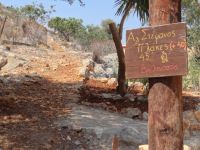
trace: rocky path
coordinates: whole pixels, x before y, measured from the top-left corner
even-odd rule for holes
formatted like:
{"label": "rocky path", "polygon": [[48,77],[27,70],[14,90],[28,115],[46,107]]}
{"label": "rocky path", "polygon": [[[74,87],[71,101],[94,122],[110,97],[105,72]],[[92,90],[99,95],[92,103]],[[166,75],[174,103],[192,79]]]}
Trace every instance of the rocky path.
{"label": "rocky path", "polygon": [[[113,137],[117,137],[120,144],[120,150],[136,150],[139,144],[147,144],[147,121],[143,121],[138,119],[132,119],[126,115],[122,115],[117,110],[122,110],[122,103],[125,108],[130,104],[134,106],[132,102],[122,101],[112,93],[110,98],[106,99],[110,94],[103,93],[104,100],[98,97],[92,96],[92,94],[96,95],[103,94],[91,89],[87,93],[91,96],[82,95],[79,89],[82,84],[83,79],[79,75],[79,71],[82,64],[83,55],[69,49],[52,50],[45,48],[37,48],[21,46],[11,46],[10,51],[0,50],[0,53],[6,55],[8,59],[8,64],[1,70],[0,81],[0,150],[111,150]],[[199,132],[195,132],[191,131],[185,139],[185,143],[193,147],[193,150],[200,150],[199,142],[200,136]],[[98,102],[99,98],[101,103],[112,105],[112,108],[116,107],[117,109],[109,109],[117,111],[106,111],[100,107],[94,108],[95,102]],[[112,103],[111,100],[113,94],[116,98]],[[87,104],[89,106],[83,106]],[[103,105],[107,108],[107,105]]]}

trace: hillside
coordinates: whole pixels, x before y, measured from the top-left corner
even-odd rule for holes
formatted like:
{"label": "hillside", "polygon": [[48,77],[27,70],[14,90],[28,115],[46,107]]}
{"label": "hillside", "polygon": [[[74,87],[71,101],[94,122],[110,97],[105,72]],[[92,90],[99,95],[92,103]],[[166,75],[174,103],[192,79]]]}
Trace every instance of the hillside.
{"label": "hillside", "polygon": [[[76,43],[67,42],[60,39],[58,35],[49,31],[44,27],[34,22],[27,22],[27,18],[22,18],[20,22],[16,22],[16,18],[13,13],[5,8],[2,8],[0,18],[0,28],[4,17],[8,16],[7,22],[1,38],[0,51],[1,56],[0,61],[1,66],[0,75],[0,150],[65,150],[110,150],[115,140],[120,143],[120,150],[137,150],[139,145],[147,143],[147,132],[148,106],[146,85],[140,82],[131,82],[128,94],[124,97],[119,96],[115,91],[117,85],[116,80],[117,57],[115,53],[100,57],[95,62],[94,55],[91,51],[87,53],[76,48]],[[185,144],[190,146],[194,150],[199,150],[200,146],[199,142],[200,136],[200,92],[184,92],[184,120]],[[101,50],[103,44],[97,45],[95,51]],[[27,30],[23,30],[24,24],[28,24]]]}
{"label": "hillside", "polygon": [[0,18],[1,42],[4,43],[12,43],[23,44],[28,45],[47,44],[47,29],[41,25],[21,15],[13,9],[11,8],[7,8],[2,5],[0,7]]}

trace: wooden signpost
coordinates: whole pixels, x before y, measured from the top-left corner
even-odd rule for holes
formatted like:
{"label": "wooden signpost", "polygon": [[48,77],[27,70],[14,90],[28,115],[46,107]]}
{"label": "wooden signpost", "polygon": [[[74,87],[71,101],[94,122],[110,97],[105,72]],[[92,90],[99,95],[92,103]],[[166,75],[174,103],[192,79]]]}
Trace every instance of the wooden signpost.
{"label": "wooden signpost", "polygon": [[148,97],[148,150],[183,150],[183,118],[182,114],[183,110],[182,93],[182,75],[187,75],[187,66],[186,25],[183,23],[177,23],[181,21],[181,0],[149,0],[149,16],[150,14],[149,22],[151,27],[144,28],[127,31],[127,43],[125,55],[126,67],[126,75],[127,79],[148,77],[150,89]]}
{"label": "wooden signpost", "polygon": [[183,150],[183,142],[182,119],[182,98],[181,94],[182,92],[182,82],[180,77],[169,77],[172,76],[179,76],[186,75],[188,70],[187,63],[187,56],[186,33],[186,23],[176,23],[174,24],[169,24],[137,29],[129,30],[127,32],[127,42],[125,54],[126,68],[126,76],[128,79],[137,78],[143,78],[145,77],[150,78],[150,90],[148,98],[149,104],[149,120],[148,124],[149,138],[149,150]]}
{"label": "wooden signpost", "polygon": [[129,78],[157,77],[171,76],[180,75],[187,75],[187,53],[186,46],[186,23],[175,23],[177,24],[172,24],[160,26],[151,27],[129,30],[127,32],[127,42],[125,54],[126,66],[126,77]]}

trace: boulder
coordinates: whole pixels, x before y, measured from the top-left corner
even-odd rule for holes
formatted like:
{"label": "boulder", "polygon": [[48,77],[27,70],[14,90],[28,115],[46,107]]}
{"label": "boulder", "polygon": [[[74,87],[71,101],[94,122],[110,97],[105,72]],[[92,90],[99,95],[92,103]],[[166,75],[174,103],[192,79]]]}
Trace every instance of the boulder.
{"label": "boulder", "polygon": [[107,77],[110,78],[114,77],[114,72],[112,68],[106,68],[105,72]]}
{"label": "boulder", "polygon": [[113,54],[109,54],[103,57],[103,60],[105,64],[108,68],[118,68],[118,58],[116,53],[111,53]]}
{"label": "boulder", "polygon": [[142,113],[140,109],[138,108],[124,108],[124,110],[123,108],[121,112],[127,117],[130,118],[141,118]]}
{"label": "boulder", "polygon": [[103,64],[95,64],[94,71],[95,77],[98,78],[106,78],[106,72],[105,72]]}

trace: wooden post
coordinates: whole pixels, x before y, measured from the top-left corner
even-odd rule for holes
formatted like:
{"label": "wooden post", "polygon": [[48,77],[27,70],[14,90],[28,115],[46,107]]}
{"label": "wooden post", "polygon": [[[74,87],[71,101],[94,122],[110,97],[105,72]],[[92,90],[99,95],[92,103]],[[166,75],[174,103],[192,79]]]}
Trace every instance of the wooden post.
{"label": "wooden post", "polygon": [[119,140],[117,136],[116,135],[113,137],[112,144],[112,150],[119,150]]}
{"label": "wooden post", "polygon": [[1,40],[1,36],[2,36],[5,25],[7,19],[7,15],[4,19],[1,29],[0,34],[0,38]]}
{"label": "wooden post", "polygon": [[116,48],[117,52],[119,65],[118,74],[118,90],[117,90],[121,96],[124,96],[126,93],[126,88],[125,84],[126,80],[125,73],[125,57],[122,44],[120,38],[119,34],[116,27],[115,23],[113,23],[109,24],[109,25],[113,38]]}
{"label": "wooden post", "polygon": [[[182,102],[182,76],[173,76],[169,77],[149,78],[150,87],[149,98],[148,96],[149,104],[149,119],[148,126],[149,138],[148,136],[149,142],[149,150],[183,150],[183,124],[182,113],[183,109]],[[149,4],[150,24],[152,26],[172,23],[181,22],[181,0],[149,0]]]}

